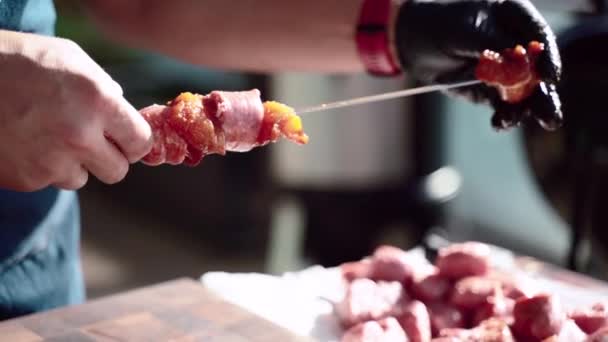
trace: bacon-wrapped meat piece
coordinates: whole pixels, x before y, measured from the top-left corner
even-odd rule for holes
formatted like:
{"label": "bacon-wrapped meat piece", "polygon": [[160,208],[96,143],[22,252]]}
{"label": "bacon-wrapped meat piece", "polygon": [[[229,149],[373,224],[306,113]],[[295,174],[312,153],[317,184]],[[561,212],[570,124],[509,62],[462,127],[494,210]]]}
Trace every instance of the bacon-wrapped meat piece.
{"label": "bacon-wrapped meat piece", "polygon": [[299,144],[306,144],[309,138],[303,131],[301,120],[291,107],[272,101],[262,103],[259,90],[255,89],[248,91],[234,92],[214,91],[207,95],[203,95],[186,92],[181,94],[164,106],[154,104],[139,111],[152,127],[154,142],[151,152],[142,159],[143,163],[154,166],[165,163],[174,165],[181,164],[196,166],[206,155],[213,154],[225,155],[226,151],[243,152],[274,142],[283,137]]}
{"label": "bacon-wrapped meat piece", "polygon": [[527,49],[518,44],[515,48],[505,50],[499,53],[491,50],[485,50],[481,56],[475,72],[476,78],[497,89],[503,101],[510,103],[518,103],[530,96],[536,87],[541,81],[536,69],[536,63],[539,56],[544,51],[544,44],[535,41],[531,41],[528,45]]}

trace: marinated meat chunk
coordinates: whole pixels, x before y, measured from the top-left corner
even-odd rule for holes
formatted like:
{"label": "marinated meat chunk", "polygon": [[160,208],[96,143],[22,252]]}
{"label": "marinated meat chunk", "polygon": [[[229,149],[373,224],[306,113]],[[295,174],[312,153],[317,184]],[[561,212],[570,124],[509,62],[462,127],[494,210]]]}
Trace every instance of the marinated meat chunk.
{"label": "marinated meat chunk", "polygon": [[386,246],[381,246],[376,249],[371,259],[371,272],[370,277],[375,280],[390,281],[398,281],[404,284],[410,282],[413,273],[414,265],[410,256],[404,251],[396,247],[384,245]]}
{"label": "marinated meat chunk", "polygon": [[608,327],[608,312],[604,303],[597,303],[590,308],[584,310],[582,309],[576,310],[569,314],[569,317],[574,320],[579,327],[587,334],[592,334],[596,331],[604,327]]}
{"label": "marinated meat chunk", "polygon": [[376,321],[369,321],[360,323],[346,331],[341,340],[343,342],[407,342],[409,341],[405,333],[395,318],[391,317]]}
{"label": "marinated meat chunk", "polygon": [[428,311],[425,305],[421,301],[414,300],[406,305],[402,314],[398,316],[398,320],[405,331],[408,337],[411,342],[428,342],[431,338],[431,325]]}
{"label": "marinated meat chunk", "polygon": [[565,321],[566,315],[562,310],[557,298],[548,294],[540,294],[530,298],[522,298],[516,301],[513,310],[514,321],[513,328],[514,332],[518,338],[536,340],[542,340],[550,337],[554,335],[558,335]]}
{"label": "marinated meat chunk", "polygon": [[400,282],[377,282],[364,278],[362,279],[356,279],[347,285],[345,297],[336,306],[336,312],[343,325],[348,327],[365,321],[382,319],[391,316],[398,316],[402,311],[409,299]]}
{"label": "marinated meat chunk", "polygon": [[415,276],[413,281],[410,287],[411,293],[414,297],[424,302],[440,301],[445,299],[452,287],[451,281],[439,273],[438,269],[433,268],[431,272],[425,275],[423,274]]}
{"label": "marinated meat chunk", "polygon": [[154,105],[141,109],[140,112],[150,125],[153,133],[153,147],[150,153],[142,159],[143,163],[153,166],[164,164],[182,164],[195,167],[206,155],[215,154],[224,155],[226,151],[245,152],[257,147],[273,142],[282,137],[299,144],[307,144],[308,136],[303,132],[301,120],[290,107],[271,101],[262,103],[259,90],[254,89],[249,91],[232,92],[214,91],[207,95],[195,94],[186,91],[164,105]]}
{"label": "marinated meat chunk", "polygon": [[448,278],[454,279],[458,279],[470,276],[480,276],[488,273],[490,266],[489,258],[490,254],[490,247],[484,244],[476,242],[467,242],[452,245],[439,250],[438,256],[435,263],[442,275]]}
{"label": "marinated meat chunk", "polygon": [[442,329],[459,328],[467,328],[467,320],[466,313],[460,310],[456,307],[450,304],[443,302],[435,302],[427,304],[431,323],[432,332],[433,336],[437,336]]}
{"label": "marinated meat chunk", "polygon": [[455,284],[451,295],[450,302],[459,307],[466,309],[474,309],[486,303],[488,298],[494,296],[497,292],[501,292],[501,284],[496,280],[490,278],[477,276],[462,278]]}
{"label": "marinated meat chunk", "polygon": [[511,49],[506,49],[500,52],[489,50],[485,50],[481,56],[475,72],[476,77],[480,80],[497,89],[503,101],[511,103],[518,103],[530,96],[541,81],[536,69],[536,63],[539,56],[544,50],[544,44],[535,41],[531,41],[526,48],[520,44]]}

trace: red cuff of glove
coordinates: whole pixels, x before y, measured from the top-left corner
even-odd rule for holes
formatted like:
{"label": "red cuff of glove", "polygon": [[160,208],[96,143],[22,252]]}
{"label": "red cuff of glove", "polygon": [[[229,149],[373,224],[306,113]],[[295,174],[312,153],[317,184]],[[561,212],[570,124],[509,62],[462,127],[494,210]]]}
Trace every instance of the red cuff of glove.
{"label": "red cuff of glove", "polygon": [[358,51],[361,59],[367,71],[371,74],[377,76],[395,76],[401,74],[401,69],[392,50],[391,40],[389,38],[389,27],[391,23],[391,11],[393,4],[393,0],[363,0],[362,6],[356,32],[356,42]]}

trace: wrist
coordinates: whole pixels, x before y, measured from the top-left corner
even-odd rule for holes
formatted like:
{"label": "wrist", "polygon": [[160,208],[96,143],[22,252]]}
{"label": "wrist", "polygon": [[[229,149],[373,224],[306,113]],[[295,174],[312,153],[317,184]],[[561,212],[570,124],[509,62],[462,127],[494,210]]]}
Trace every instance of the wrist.
{"label": "wrist", "polygon": [[395,76],[401,74],[401,66],[399,62],[395,41],[395,25],[399,8],[402,0],[363,0],[356,30],[356,40],[357,48],[360,58],[366,69],[371,74],[377,76]]}

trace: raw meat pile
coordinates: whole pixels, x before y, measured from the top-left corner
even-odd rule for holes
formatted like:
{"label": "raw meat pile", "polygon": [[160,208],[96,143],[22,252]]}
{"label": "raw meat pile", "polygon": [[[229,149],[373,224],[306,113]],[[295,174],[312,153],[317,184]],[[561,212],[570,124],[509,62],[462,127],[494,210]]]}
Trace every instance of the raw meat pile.
{"label": "raw meat pile", "polygon": [[380,246],[371,257],[355,262],[340,265],[347,289],[344,299],[335,305],[335,311],[345,329],[341,342],[455,342],[459,341],[476,342],[536,341],[551,342],[583,342],[608,341],[608,310],[603,303],[572,312],[563,310],[557,297],[547,293],[537,292],[520,284],[508,276],[492,269],[489,261],[490,247],[474,241],[452,245],[440,250],[434,265],[419,265],[407,252],[392,246]]}
{"label": "raw meat pile", "polygon": [[263,146],[276,141],[282,137],[299,144],[306,144],[309,138],[303,131],[301,119],[297,116],[292,108],[277,102],[269,101],[262,103],[259,90],[255,89],[248,91],[229,92],[223,91],[214,91],[206,95],[184,92],[165,105],[151,105],[139,111],[151,126],[154,140],[152,151],[141,161],[150,166],[165,164],[195,166],[207,155],[212,154],[224,155],[226,151],[246,152],[256,147]]}

